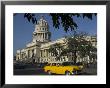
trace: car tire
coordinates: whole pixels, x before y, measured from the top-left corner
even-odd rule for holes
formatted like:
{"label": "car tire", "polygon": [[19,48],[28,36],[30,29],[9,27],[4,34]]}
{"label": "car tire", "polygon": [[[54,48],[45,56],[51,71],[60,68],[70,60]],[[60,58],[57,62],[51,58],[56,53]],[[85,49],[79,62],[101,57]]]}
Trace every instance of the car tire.
{"label": "car tire", "polygon": [[68,70],[67,72],[66,70],[65,75],[71,75],[71,74]]}
{"label": "car tire", "polygon": [[79,74],[78,73],[77,69],[75,72],[75,75]]}
{"label": "car tire", "polygon": [[47,71],[50,76],[51,74],[53,73],[49,70]]}

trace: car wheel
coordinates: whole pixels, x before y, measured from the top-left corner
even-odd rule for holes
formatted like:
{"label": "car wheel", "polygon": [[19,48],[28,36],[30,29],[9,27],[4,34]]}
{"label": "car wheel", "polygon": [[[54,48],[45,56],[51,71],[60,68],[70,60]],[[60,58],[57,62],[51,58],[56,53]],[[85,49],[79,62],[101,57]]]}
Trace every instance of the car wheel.
{"label": "car wheel", "polygon": [[50,76],[52,73],[50,70],[48,71],[47,71]]}
{"label": "car wheel", "polygon": [[78,71],[75,71],[76,76],[78,73]]}
{"label": "car wheel", "polygon": [[67,72],[66,70],[65,75],[71,75],[71,74],[68,70]]}

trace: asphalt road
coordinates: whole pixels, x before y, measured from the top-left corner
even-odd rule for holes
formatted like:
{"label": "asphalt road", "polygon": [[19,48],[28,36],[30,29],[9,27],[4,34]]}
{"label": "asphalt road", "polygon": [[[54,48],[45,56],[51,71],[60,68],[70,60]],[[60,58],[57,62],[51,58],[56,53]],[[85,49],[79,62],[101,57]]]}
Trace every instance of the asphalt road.
{"label": "asphalt road", "polygon": [[[14,75],[48,75],[48,73],[44,72],[45,71],[41,68],[28,68],[24,69],[14,69]],[[85,68],[87,69],[83,69],[81,73],[78,75],[97,75],[97,69],[95,68]],[[54,73],[54,75],[55,75],[55,74]]]}
{"label": "asphalt road", "polygon": [[42,68],[28,68],[26,69],[14,69],[14,75],[48,75],[47,72],[46,74]]}
{"label": "asphalt road", "polygon": [[[15,64],[14,67],[14,73],[12,74],[17,75],[48,75],[48,73],[44,72],[43,68],[39,68],[35,65],[37,64]],[[87,66],[89,67],[84,67],[84,68],[81,72],[81,73],[77,75],[97,75],[97,65],[92,65],[94,64]],[[55,75],[55,74],[54,73],[54,75]]]}

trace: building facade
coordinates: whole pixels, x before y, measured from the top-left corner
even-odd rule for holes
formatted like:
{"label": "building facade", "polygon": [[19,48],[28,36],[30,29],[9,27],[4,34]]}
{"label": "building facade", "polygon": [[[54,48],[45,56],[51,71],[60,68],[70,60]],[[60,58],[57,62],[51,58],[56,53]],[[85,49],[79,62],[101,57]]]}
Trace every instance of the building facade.
{"label": "building facade", "polygon": [[[30,62],[32,61],[40,63],[51,62],[56,62],[56,56],[54,55],[50,52],[49,51],[50,46],[52,46],[54,44],[58,43],[62,44],[66,49],[66,44],[67,46],[66,42],[65,44],[66,38],[61,38],[54,41],[52,41],[50,40],[51,36],[51,33],[49,31],[49,26],[46,20],[45,21],[43,17],[41,17],[41,18],[37,23],[35,26],[35,29],[33,33],[32,42],[28,43],[24,49],[18,50],[17,51],[16,56],[16,60],[19,61],[29,61],[27,62],[31,61]],[[95,46],[96,48],[96,37],[92,36],[87,36],[86,39],[91,41],[94,47]],[[62,56],[59,61],[61,62],[70,61],[71,61],[71,58],[67,56]],[[83,59],[81,59],[80,57],[76,59],[78,60],[76,61],[81,62],[82,60],[85,61],[83,60],[89,61],[89,57],[87,57]]]}

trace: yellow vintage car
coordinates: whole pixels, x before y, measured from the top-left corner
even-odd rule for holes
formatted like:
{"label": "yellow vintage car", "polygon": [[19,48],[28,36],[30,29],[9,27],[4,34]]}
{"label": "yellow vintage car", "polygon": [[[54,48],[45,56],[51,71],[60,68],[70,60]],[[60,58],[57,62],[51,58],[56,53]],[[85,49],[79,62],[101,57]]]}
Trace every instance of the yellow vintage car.
{"label": "yellow vintage car", "polygon": [[80,65],[74,64],[70,62],[66,62],[62,63],[51,63],[48,65],[44,66],[44,71],[47,72],[49,73],[47,74],[53,74],[51,73],[59,74],[63,74],[67,75],[78,74],[80,71],[81,73],[82,68],[83,70],[83,65]]}

